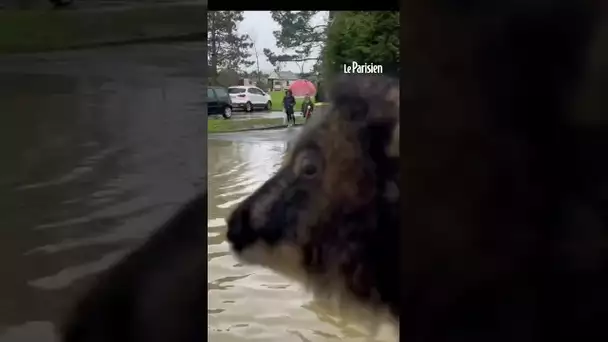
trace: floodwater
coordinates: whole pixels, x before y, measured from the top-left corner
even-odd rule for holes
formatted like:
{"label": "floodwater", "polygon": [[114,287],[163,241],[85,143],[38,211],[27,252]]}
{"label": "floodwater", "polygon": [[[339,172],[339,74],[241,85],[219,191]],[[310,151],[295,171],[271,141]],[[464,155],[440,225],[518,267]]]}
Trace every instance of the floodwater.
{"label": "floodwater", "polygon": [[200,42],[116,47],[100,49],[0,57],[0,149],[2,156],[0,171],[0,342],[28,341],[45,342],[56,341],[57,326],[77,295],[97,272],[105,269],[146,237],[180,205],[206,184],[206,118],[201,96],[203,69],[201,62],[205,47]]}
{"label": "floodwater", "polygon": [[231,254],[229,245],[225,239],[225,219],[232,209],[249,195],[276,171],[287,148],[287,142],[298,134],[299,128],[208,135],[208,189],[209,193],[208,250],[209,267],[208,296],[209,340],[216,342],[261,341],[269,342],[316,341],[395,341],[395,332],[389,328],[381,329],[378,335],[372,339],[367,328],[329,314],[313,301],[311,297],[297,284],[264,268],[240,264]]}

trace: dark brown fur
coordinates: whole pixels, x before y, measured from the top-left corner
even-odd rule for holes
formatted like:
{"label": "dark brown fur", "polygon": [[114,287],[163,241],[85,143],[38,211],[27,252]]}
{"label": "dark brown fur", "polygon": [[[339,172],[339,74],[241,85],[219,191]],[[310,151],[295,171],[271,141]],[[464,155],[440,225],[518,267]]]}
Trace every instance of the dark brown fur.
{"label": "dark brown fur", "polygon": [[[316,116],[316,120],[309,124],[291,147],[280,170],[236,209],[228,221],[228,238],[237,254],[243,260],[269,267],[305,282],[317,292],[333,296],[347,294],[346,300],[356,299],[377,307],[388,306],[394,315],[398,315],[398,285],[390,271],[397,259],[399,178],[398,155],[391,151],[391,145],[397,137],[394,133],[399,123],[399,92],[397,83],[387,78],[352,76],[338,80],[331,92],[331,105]],[[306,167],[314,167],[317,171],[312,175],[306,175]]]}
{"label": "dark brown fur", "polygon": [[[600,1],[421,1],[406,1],[404,35],[405,82],[402,103],[403,149],[401,153],[404,176],[402,205],[405,209],[400,233],[378,224],[376,207],[359,205],[352,193],[371,193],[370,203],[380,201],[375,175],[367,182],[356,176],[342,178],[331,170],[342,169],[356,175],[383,153],[366,155],[361,143],[371,136],[357,130],[368,126],[361,113],[381,113],[366,104],[379,94],[351,100],[352,106],[338,107],[330,113],[325,125],[341,129],[312,128],[326,145],[333,139],[354,164],[326,157],[332,152],[322,152],[324,169],[316,183],[304,183],[291,171],[281,171],[239,208],[229,223],[229,237],[239,254],[247,254],[247,246],[264,245],[245,259],[288,273],[302,272],[300,279],[328,289],[330,280],[349,284],[344,290],[367,300],[368,289],[378,289],[383,300],[401,320],[401,336],[407,341],[528,341],[566,337],[573,340],[607,339],[603,323],[608,314],[608,250],[607,227],[608,169],[604,160],[608,150],[608,125],[605,100],[601,95],[608,47],[601,25],[606,11]],[[340,253],[321,253],[324,267],[310,268],[305,259],[291,261],[290,266],[268,262],[282,255],[274,249],[286,245],[306,256],[307,251],[347,251],[348,257],[340,258]],[[382,287],[395,272],[385,264],[401,266],[399,286]],[[341,277],[321,278],[328,265],[337,264]],[[300,191],[313,198],[301,207],[293,196]],[[366,277],[354,277],[349,263],[360,264]],[[350,207],[363,211],[355,223],[347,219]],[[340,84],[342,88],[357,94],[357,80]],[[239,245],[242,232],[249,234],[249,245]],[[268,243],[264,236],[270,227],[275,241]],[[265,217],[264,223],[257,226],[251,217]],[[289,157],[286,170],[294,169],[293,157]],[[255,258],[262,252],[272,258]],[[321,221],[318,216],[335,218]],[[308,233],[321,239],[309,239]],[[287,222],[282,215],[291,215]]]}

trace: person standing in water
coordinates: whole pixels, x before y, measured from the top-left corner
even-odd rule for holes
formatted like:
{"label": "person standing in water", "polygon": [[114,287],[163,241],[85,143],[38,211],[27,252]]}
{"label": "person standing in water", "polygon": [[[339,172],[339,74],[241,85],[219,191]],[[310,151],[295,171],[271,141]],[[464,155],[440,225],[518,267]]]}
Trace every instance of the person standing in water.
{"label": "person standing in water", "polygon": [[[287,117],[288,126],[296,125],[295,124],[294,108],[295,106],[295,98],[290,90],[285,91],[285,96],[283,99],[283,104]],[[291,120],[291,125],[290,123]]]}

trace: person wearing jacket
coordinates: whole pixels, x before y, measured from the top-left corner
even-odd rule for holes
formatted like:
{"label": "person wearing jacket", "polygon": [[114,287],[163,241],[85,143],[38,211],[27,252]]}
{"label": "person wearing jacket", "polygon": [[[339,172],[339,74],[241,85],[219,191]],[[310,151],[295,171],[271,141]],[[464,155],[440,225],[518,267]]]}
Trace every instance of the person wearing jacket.
{"label": "person wearing jacket", "polygon": [[[295,98],[290,90],[285,91],[285,96],[283,99],[283,104],[287,118],[288,126],[293,125],[295,125],[295,119],[294,112],[295,102],[296,104]],[[290,123],[291,120],[291,125]]]}

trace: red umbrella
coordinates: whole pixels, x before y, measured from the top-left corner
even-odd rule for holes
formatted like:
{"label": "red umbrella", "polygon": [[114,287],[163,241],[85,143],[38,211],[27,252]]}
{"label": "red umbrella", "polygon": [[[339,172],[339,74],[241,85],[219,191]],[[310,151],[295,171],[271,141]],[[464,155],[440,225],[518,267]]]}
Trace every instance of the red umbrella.
{"label": "red umbrella", "polygon": [[312,97],[314,96],[316,92],[316,88],[313,83],[307,80],[301,79],[295,81],[290,85],[289,89],[292,92],[293,96],[307,96],[307,95]]}

